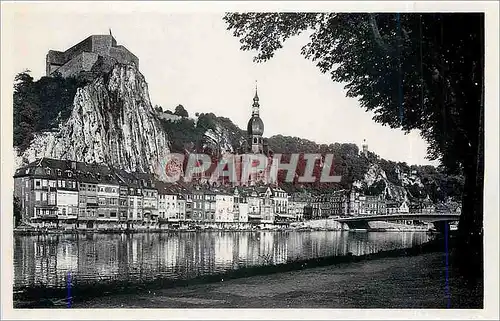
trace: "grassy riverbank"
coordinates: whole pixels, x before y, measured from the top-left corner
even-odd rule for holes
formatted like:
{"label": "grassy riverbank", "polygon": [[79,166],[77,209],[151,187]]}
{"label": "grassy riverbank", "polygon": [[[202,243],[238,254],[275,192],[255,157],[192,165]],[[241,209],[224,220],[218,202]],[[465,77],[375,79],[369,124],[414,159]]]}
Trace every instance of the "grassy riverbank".
{"label": "grassy riverbank", "polygon": [[132,294],[110,294],[103,297],[80,301],[73,304],[73,308],[483,308],[483,281],[473,284],[466,284],[453,267],[449,269],[445,264],[445,254],[441,252],[433,252],[415,256],[395,257],[346,263],[308,269],[228,280],[224,278],[215,283],[198,284],[187,287],[158,289]]}

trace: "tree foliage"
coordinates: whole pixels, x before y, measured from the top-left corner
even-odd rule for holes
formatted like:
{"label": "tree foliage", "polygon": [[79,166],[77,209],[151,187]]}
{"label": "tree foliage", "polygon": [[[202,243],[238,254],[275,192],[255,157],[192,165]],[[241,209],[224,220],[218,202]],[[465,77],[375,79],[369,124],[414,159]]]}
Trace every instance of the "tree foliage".
{"label": "tree foliage", "polygon": [[428,154],[429,159],[439,159],[447,171],[452,173],[463,171],[465,178],[460,233],[469,253],[480,255],[482,247],[482,209],[484,157],[484,75],[484,13],[431,13],[425,14],[407,13],[403,14],[395,13],[227,13],[224,18],[228,28],[242,42],[241,50],[257,50],[255,61],[260,62],[270,59],[287,39],[306,30],[312,30],[308,43],[301,49],[306,58],[315,61],[321,72],[330,74],[333,81],[346,83],[347,96],[359,98],[361,107],[374,112],[376,122],[406,131],[419,130],[424,139],[429,143]]}
{"label": "tree foliage", "polygon": [[187,118],[189,115],[185,108],[182,105],[178,104],[180,105],[176,106],[174,113],[176,115]]}
{"label": "tree foliage", "polygon": [[53,77],[43,77],[35,82],[27,70],[18,74],[15,78],[13,100],[13,144],[23,151],[28,147],[34,136],[34,132],[39,131],[48,130],[58,125],[59,123],[68,119],[71,113],[74,97],[78,88],[85,85],[86,81],[81,78],[63,78],[57,75]]}
{"label": "tree foliage", "polygon": [[[245,136],[243,131],[236,126],[230,119],[223,117],[218,117],[212,113],[202,113],[197,115],[197,121],[188,117],[183,117],[179,120],[173,121],[161,119],[160,121],[170,140],[171,144],[171,150],[174,152],[181,152],[185,150],[187,146],[192,146],[193,151],[210,153],[212,152],[216,153],[215,147],[221,138],[216,138],[217,142],[207,141],[207,136],[204,134],[209,130],[216,131],[218,126],[225,129],[229,134],[229,140],[235,151],[240,145],[240,143]],[[188,115],[188,111],[183,108],[180,114]],[[179,108],[176,108],[176,115],[179,115]],[[204,150],[204,147],[208,148],[213,151]]]}
{"label": "tree foliage", "polygon": [[[477,114],[468,112],[467,105],[473,105],[476,112],[480,103],[482,77],[481,62],[483,14],[367,14],[333,13],[230,13],[223,18],[235,36],[241,38],[241,50],[258,50],[254,61],[261,62],[270,59],[285,40],[308,29],[313,30],[308,43],[302,48],[302,54],[316,62],[322,73],[330,73],[333,81],[347,83],[348,96],[360,99],[361,106],[376,113],[374,120],[380,123],[405,130],[419,129],[430,144],[429,155],[432,159],[440,158],[450,169],[462,165],[467,149],[455,150],[453,146],[466,146],[473,134],[477,136]],[[456,32],[457,24],[465,28],[461,32]],[[464,118],[466,114],[475,115],[473,119]],[[466,96],[462,89],[466,89],[470,96]]]}

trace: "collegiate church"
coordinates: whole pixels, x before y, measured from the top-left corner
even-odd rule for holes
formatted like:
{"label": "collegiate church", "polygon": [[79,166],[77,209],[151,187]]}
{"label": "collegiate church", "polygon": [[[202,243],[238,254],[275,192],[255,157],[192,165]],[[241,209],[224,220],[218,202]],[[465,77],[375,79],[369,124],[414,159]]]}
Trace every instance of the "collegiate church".
{"label": "collegiate church", "polygon": [[264,128],[264,124],[262,120],[259,115],[260,109],[259,99],[256,86],[255,95],[253,99],[252,112],[251,117],[248,122],[247,129],[247,148],[246,152],[257,154],[263,154],[268,155],[269,153],[268,142],[266,138],[263,138]]}

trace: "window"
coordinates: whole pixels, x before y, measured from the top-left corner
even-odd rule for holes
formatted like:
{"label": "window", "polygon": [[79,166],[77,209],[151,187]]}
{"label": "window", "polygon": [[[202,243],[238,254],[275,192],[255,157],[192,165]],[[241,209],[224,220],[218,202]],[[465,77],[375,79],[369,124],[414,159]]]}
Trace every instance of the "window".
{"label": "window", "polygon": [[25,195],[25,200],[28,201],[29,195],[27,192]]}
{"label": "window", "polygon": [[62,183],[62,187],[65,188],[66,186],[66,181],[63,180]]}
{"label": "window", "polygon": [[117,213],[113,211],[111,212],[110,213],[110,217],[117,217]]}
{"label": "window", "polygon": [[36,201],[40,201],[41,199],[41,193],[37,191],[35,193],[35,199]]}
{"label": "window", "polygon": [[44,179],[42,181],[42,187],[44,187],[48,186],[48,180]]}
{"label": "window", "polygon": [[36,181],[35,179],[35,188],[40,188],[41,184],[41,180],[37,179]]}
{"label": "window", "polygon": [[82,195],[79,199],[79,203],[83,203],[81,204],[86,203],[86,198],[83,196]]}
{"label": "window", "polygon": [[60,169],[57,169],[57,175],[60,176],[61,176],[61,172],[62,173]]}
{"label": "window", "polygon": [[49,198],[49,205],[55,205],[56,203],[56,194],[54,193],[50,193]]}
{"label": "window", "polygon": [[66,215],[66,208],[62,208],[62,215]]}
{"label": "window", "polygon": [[51,169],[47,168],[46,170],[46,174],[49,175],[51,175]]}
{"label": "window", "polygon": [[49,186],[55,188],[56,186],[56,181],[52,180],[50,181],[49,182]]}
{"label": "window", "polygon": [[41,212],[39,208],[36,208],[36,216],[40,216]]}
{"label": "window", "polygon": [[42,201],[47,201],[47,193],[42,193]]}
{"label": "window", "polygon": [[29,180],[26,180],[26,188],[29,188]]}
{"label": "window", "polygon": [[72,177],[72,173],[73,172],[69,171],[67,172],[67,176],[71,178]]}

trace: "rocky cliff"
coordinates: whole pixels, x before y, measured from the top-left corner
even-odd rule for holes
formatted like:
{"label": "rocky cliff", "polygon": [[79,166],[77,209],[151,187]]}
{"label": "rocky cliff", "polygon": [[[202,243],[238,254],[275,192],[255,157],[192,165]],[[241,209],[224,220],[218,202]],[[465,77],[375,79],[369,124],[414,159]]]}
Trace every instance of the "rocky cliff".
{"label": "rocky cliff", "polygon": [[214,125],[214,129],[208,129],[204,134],[203,138],[204,146],[213,149],[219,149],[223,152],[229,152],[233,153],[238,152],[238,147],[242,145],[245,140],[244,136],[225,126],[219,122]]}
{"label": "rocky cliff", "polygon": [[[353,182],[353,186],[354,186],[362,190],[369,188],[378,184],[381,188],[380,192],[384,194],[387,199],[398,201],[408,200],[408,192],[405,185],[401,186],[397,185],[389,180],[384,170],[376,163],[372,163],[362,179],[357,181]],[[423,185],[420,187],[423,189]]]}
{"label": "rocky cliff", "polygon": [[63,159],[70,159],[87,162],[106,163],[131,171],[143,171],[154,172],[158,163],[162,160],[169,151],[169,143],[167,135],[161,127],[150,101],[147,84],[143,76],[134,65],[116,64],[109,72],[101,73],[88,84],[77,90],[69,119],[59,124],[58,130],[47,132],[35,133],[34,138],[29,147],[19,156],[18,165],[29,162],[41,157],[47,157]]}

